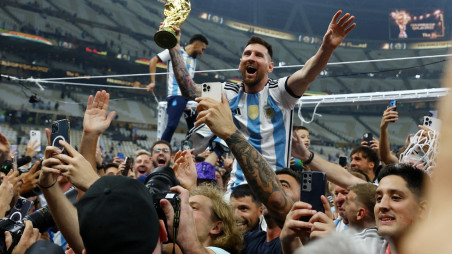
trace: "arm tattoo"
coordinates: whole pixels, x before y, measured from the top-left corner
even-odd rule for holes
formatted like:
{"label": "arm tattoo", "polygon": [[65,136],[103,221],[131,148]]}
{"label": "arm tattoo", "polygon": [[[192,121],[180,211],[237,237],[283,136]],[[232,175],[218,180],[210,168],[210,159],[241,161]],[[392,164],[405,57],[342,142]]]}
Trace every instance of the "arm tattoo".
{"label": "arm tattoo", "polygon": [[287,196],[274,172],[274,171],[262,156],[237,130],[235,133],[225,140],[237,160],[243,171],[245,177],[250,187],[257,196],[260,201],[264,204],[272,215],[277,224],[282,228],[287,214],[290,210],[294,202]]}
{"label": "arm tattoo", "polygon": [[188,99],[194,99],[200,95],[198,91],[197,86],[193,81],[188,71],[185,63],[180,53],[180,47],[175,47],[169,50],[170,55],[175,77],[181,91],[182,96]]}

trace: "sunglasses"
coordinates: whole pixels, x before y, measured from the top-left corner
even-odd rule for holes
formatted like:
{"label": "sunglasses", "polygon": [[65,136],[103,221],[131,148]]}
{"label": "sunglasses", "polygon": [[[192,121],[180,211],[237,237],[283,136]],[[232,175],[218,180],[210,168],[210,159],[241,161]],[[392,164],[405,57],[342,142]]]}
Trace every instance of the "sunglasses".
{"label": "sunglasses", "polygon": [[154,149],[155,154],[156,153],[159,153],[163,151],[164,153],[168,153],[170,151],[169,148],[165,148],[161,149],[162,148],[156,148],[158,149]]}

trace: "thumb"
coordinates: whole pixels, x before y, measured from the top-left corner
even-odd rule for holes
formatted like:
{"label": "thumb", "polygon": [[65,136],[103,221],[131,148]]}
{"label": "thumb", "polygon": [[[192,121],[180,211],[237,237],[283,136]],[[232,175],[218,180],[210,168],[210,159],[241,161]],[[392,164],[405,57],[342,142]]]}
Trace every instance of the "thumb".
{"label": "thumb", "polygon": [[9,231],[5,231],[5,239],[6,249],[9,249],[11,247],[12,243],[12,237]]}
{"label": "thumb", "polygon": [[222,103],[229,106],[229,102],[225,94],[226,93],[222,93]]}

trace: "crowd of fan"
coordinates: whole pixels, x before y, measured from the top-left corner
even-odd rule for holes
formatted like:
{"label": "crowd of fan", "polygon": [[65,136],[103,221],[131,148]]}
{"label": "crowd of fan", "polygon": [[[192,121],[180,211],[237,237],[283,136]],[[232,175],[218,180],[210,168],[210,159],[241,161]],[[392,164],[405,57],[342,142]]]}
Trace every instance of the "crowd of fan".
{"label": "crowd of fan", "polygon": [[[2,168],[2,181],[0,188],[0,230],[5,232],[0,243],[4,253],[64,253],[93,253],[397,253],[425,253],[429,250],[447,250],[452,247],[444,234],[451,224],[447,200],[450,189],[448,165],[449,150],[443,149],[436,159],[436,152],[431,152],[437,132],[424,127],[407,141],[407,145],[397,158],[389,149],[388,124],[398,121],[398,114],[393,106],[383,111],[380,141],[364,142],[351,152],[349,165],[342,166],[324,160],[309,150],[309,131],[305,128],[294,128],[291,146],[292,168],[274,169],[265,157],[265,151],[259,151],[239,131],[225,94],[220,102],[206,97],[198,98],[198,117],[195,126],[206,124],[217,137],[224,140],[234,158],[217,150],[220,146],[213,144],[210,150],[194,156],[191,149],[175,152],[167,141],[157,141],[150,151],[138,151],[130,168],[129,159],[115,158],[113,163],[104,165],[97,142],[100,135],[107,130],[116,113],[108,113],[109,95],[106,91],[98,91],[94,96],[89,96],[83,121],[83,133],[78,151],[65,141],[59,141],[59,147],[51,146],[49,129],[44,130],[49,141],[42,160],[29,164],[30,170],[15,170],[14,154],[9,154],[10,144],[4,135],[0,135],[0,148]],[[290,93],[294,102],[312,80],[308,76],[316,76],[346,34],[354,28],[353,17],[339,11],[335,14],[325,36],[323,45],[312,61],[289,78],[284,78],[278,83],[270,83],[271,89],[280,89]],[[304,202],[306,193],[301,175],[309,171],[323,171],[329,181],[328,191],[318,197],[324,209],[314,210],[312,204]],[[263,44],[255,41],[248,44],[242,57],[240,67],[246,79],[253,79],[267,60]],[[226,179],[233,163],[239,163],[241,172],[247,181],[232,187],[235,181]],[[441,144],[445,149],[452,142],[448,128],[452,123],[451,116],[443,115],[443,128]],[[22,215],[17,218],[17,209],[21,210],[26,202],[21,196],[34,200],[28,219],[22,222]],[[449,94],[440,109],[445,111],[452,106]],[[277,115],[267,107],[267,116]],[[50,213],[55,225],[47,221]],[[448,73],[450,85],[452,68]],[[426,187],[432,188],[426,196]]]}

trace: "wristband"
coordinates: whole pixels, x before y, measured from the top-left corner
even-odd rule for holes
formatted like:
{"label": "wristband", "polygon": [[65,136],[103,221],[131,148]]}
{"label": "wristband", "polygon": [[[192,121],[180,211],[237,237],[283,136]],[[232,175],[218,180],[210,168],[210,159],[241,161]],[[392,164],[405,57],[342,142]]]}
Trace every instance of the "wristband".
{"label": "wristband", "polygon": [[303,164],[306,165],[307,165],[312,162],[312,161],[314,157],[314,152],[310,151],[311,152],[310,156],[307,161],[304,161]]}
{"label": "wristband", "polygon": [[57,180],[54,180],[56,181],[51,184],[52,185],[47,186],[43,186],[38,183],[36,184],[42,189],[47,189],[52,187],[56,184]]}

